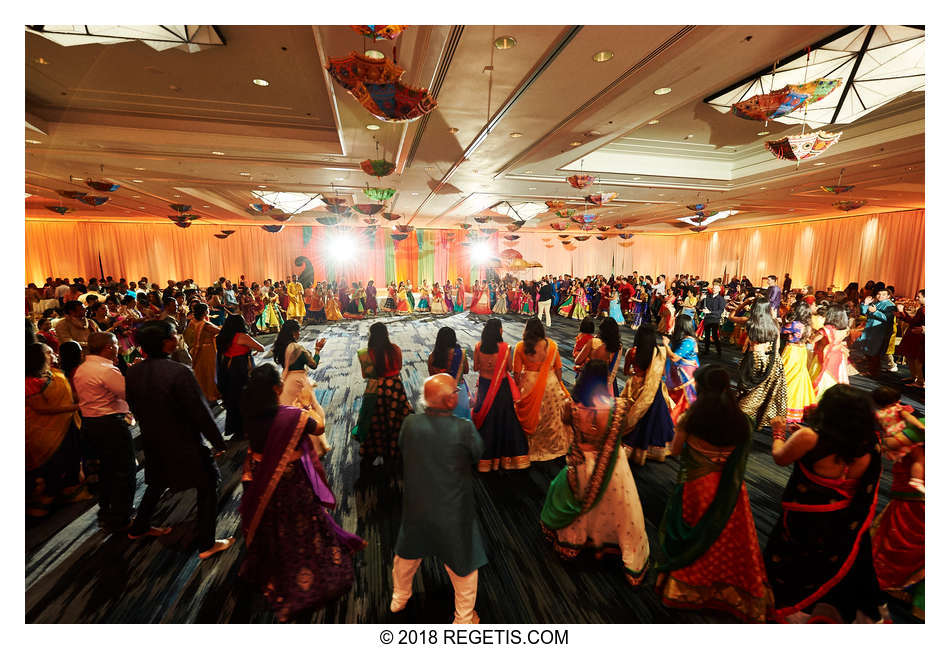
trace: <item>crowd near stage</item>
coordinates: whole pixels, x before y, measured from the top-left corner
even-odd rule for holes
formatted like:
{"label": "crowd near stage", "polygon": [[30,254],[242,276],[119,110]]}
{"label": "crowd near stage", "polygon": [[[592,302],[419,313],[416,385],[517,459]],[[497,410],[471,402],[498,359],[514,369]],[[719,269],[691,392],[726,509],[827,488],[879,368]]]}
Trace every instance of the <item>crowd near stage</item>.
{"label": "crowd near stage", "polygon": [[[71,505],[41,521],[28,523],[26,538],[26,621],[40,623],[123,623],[166,622],[235,623],[276,621],[275,615],[260,594],[237,576],[244,556],[244,539],[240,532],[241,471],[248,442],[234,443],[217,461],[221,472],[217,536],[237,536],[236,547],[204,562],[194,552],[194,492],[175,493],[163,499],[154,519],[174,528],[170,534],[146,542],[128,540],[124,534],[108,535],[97,526],[95,501]],[[403,355],[402,377],[414,405],[428,374],[426,362],[440,326],[454,327],[460,345],[471,352],[488,317],[465,313],[442,316],[387,317],[304,326],[300,342],[309,350],[319,338],[327,338],[318,369],[309,372],[326,415],[326,434],[333,450],[322,460],[338,503],[332,514],[341,527],[367,540],[367,548],[357,553],[353,589],[324,609],[293,620],[316,623],[443,623],[452,618],[453,589],[444,569],[432,558],[425,559],[416,579],[413,596],[404,612],[389,612],[394,547],[401,519],[401,476],[383,467],[361,466],[357,443],[350,438],[365,390],[356,351],[365,346],[370,324],[383,320]],[[562,561],[543,537],[538,517],[550,482],[564,464],[563,457],[522,470],[481,474],[474,480],[476,509],[489,563],[479,571],[477,609],[482,623],[734,623],[734,617],[712,611],[691,612],[664,607],[653,589],[653,570],[639,588],[626,583],[619,561],[599,561],[585,554],[573,562]],[[762,550],[780,511],[780,497],[792,470],[772,461],[770,435],[756,432],[744,476]],[[632,468],[652,548],[657,543],[657,529],[680,466],[677,457]],[[558,345],[563,359],[563,381],[569,390],[576,380],[570,355],[579,322],[555,315],[547,333]],[[853,386],[869,390],[882,383],[901,389],[901,374],[885,373],[877,382],[859,374],[850,378]],[[526,317],[503,315],[504,339],[512,345],[521,339]],[[878,512],[887,504],[891,475],[888,462],[881,481]],[[723,362],[734,376],[739,356],[735,346],[724,345]],[[923,411],[923,391],[903,390],[903,402]],[[896,622],[914,621],[898,601],[889,607]],[[271,362],[272,334],[257,337],[267,349],[255,362]],[[633,344],[634,330],[623,326],[621,334],[625,349]],[[139,501],[145,486],[139,469],[135,501]],[[478,375],[469,374],[466,381],[474,390]],[[216,407],[215,414],[223,429],[224,411]]]}

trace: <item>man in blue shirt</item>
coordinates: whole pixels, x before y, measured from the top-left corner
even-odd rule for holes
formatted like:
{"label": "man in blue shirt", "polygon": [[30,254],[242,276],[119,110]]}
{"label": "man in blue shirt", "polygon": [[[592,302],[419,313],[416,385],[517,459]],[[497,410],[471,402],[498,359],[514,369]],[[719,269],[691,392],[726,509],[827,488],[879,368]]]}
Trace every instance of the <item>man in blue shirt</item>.
{"label": "man in blue shirt", "polygon": [[888,289],[879,283],[877,287],[875,299],[870,296],[866,297],[861,306],[861,314],[868,317],[863,331],[857,343],[858,348],[869,358],[869,374],[873,377],[879,376],[881,371],[881,356],[885,354],[894,325],[895,312],[896,308]]}
{"label": "man in blue shirt", "polygon": [[773,316],[777,316],[781,305],[781,290],[777,284],[777,277],[774,275],[769,275],[767,279],[768,284],[767,297],[773,312]]}

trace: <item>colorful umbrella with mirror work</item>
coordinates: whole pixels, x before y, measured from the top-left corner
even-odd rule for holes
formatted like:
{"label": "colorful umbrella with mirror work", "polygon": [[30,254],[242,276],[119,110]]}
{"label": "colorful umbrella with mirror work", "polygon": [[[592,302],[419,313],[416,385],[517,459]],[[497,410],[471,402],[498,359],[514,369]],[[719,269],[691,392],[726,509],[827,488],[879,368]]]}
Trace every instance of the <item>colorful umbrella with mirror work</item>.
{"label": "colorful umbrella with mirror work", "polygon": [[391,188],[372,188],[368,187],[363,190],[363,193],[372,200],[379,202],[383,202],[392,198],[395,193],[395,189]]}
{"label": "colorful umbrella with mirror work", "polygon": [[367,37],[373,38],[375,40],[393,40],[399,36],[409,26],[405,25],[350,25],[353,30]]}
{"label": "colorful umbrella with mirror work", "polygon": [[87,180],[86,184],[94,190],[102,192],[113,192],[120,188],[120,185],[106,181],[99,181]]}
{"label": "colorful umbrella with mirror work", "polygon": [[284,225],[280,225],[269,225],[259,226],[266,231],[272,233],[277,233],[283,231]]}
{"label": "colorful umbrella with mirror work", "polygon": [[92,196],[86,195],[79,198],[80,201],[88,205],[96,207],[105,204],[110,199],[107,197]]}

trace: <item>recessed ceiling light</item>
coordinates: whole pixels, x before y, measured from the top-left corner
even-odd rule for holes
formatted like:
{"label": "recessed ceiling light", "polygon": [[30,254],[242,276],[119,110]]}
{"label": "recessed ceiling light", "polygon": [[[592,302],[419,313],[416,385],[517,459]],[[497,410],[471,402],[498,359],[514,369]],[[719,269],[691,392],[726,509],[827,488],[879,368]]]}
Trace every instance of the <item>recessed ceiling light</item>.
{"label": "recessed ceiling light", "polygon": [[42,144],[42,142],[37,140],[32,139],[28,139],[24,141],[28,144]]}
{"label": "recessed ceiling light", "polygon": [[134,179],[130,182],[137,183],[142,183],[143,181],[139,179]]}
{"label": "recessed ceiling light", "polygon": [[345,181],[345,178],[343,177],[336,177],[335,180],[338,181]]}
{"label": "recessed ceiling light", "polygon": [[523,134],[519,132],[514,132],[510,133],[510,135],[511,138],[519,138],[523,136]]}
{"label": "recessed ceiling light", "polygon": [[209,208],[212,206],[208,205],[203,205],[203,208]]}
{"label": "recessed ceiling light", "polygon": [[687,139],[691,139],[694,138],[694,134],[691,133],[686,136]]}
{"label": "recessed ceiling light", "polygon": [[533,191],[537,189],[536,187],[529,187],[528,189],[529,191]]}
{"label": "recessed ceiling light", "polygon": [[226,154],[224,152],[216,151],[211,151],[212,155],[223,156]]}
{"label": "recessed ceiling light", "polygon": [[143,206],[139,206],[138,209],[145,209],[145,207]]}
{"label": "recessed ceiling light", "polygon": [[595,53],[592,57],[595,62],[604,62],[608,61],[614,57],[614,52],[609,50],[602,50]]}
{"label": "recessed ceiling light", "polygon": [[267,185],[258,185],[258,188],[265,189],[263,188],[267,188]]}
{"label": "recessed ceiling light", "polygon": [[177,194],[172,197],[176,198],[181,198],[181,195],[177,195]]}
{"label": "recessed ceiling light", "polygon": [[501,36],[494,41],[494,47],[499,50],[503,50],[510,49],[516,46],[517,42],[515,38],[511,36]]}
{"label": "recessed ceiling light", "polygon": [[599,136],[603,133],[597,130],[592,130],[585,133],[585,135],[590,136]]}
{"label": "recessed ceiling light", "polygon": [[667,94],[671,92],[671,88],[667,87],[662,87],[655,90],[654,89],[654,94],[657,95],[663,95]]}
{"label": "recessed ceiling light", "polygon": [[412,192],[411,195],[413,196],[417,196],[420,194],[417,192]]}
{"label": "recessed ceiling light", "polygon": [[570,141],[570,146],[577,147],[575,146],[579,146],[583,143],[579,141],[572,141],[571,143]]}
{"label": "recessed ceiling light", "polygon": [[663,196],[666,194],[660,193],[656,194],[659,196]]}
{"label": "recessed ceiling light", "polygon": [[769,135],[770,133],[770,131],[766,131],[768,130],[764,131],[761,131],[757,133],[758,136],[762,136]]}
{"label": "recessed ceiling light", "polygon": [[139,167],[135,167],[134,170],[143,171],[145,170],[145,168]]}
{"label": "recessed ceiling light", "polygon": [[252,82],[255,85],[263,87],[269,86],[269,82],[263,79],[253,79]]}
{"label": "recessed ceiling light", "polygon": [[639,180],[642,178],[638,177],[633,177],[632,180]]}
{"label": "recessed ceiling light", "polygon": [[426,171],[433,171],[434,169],[433,167],[429,166],[428,166],[423,169]]}
{"label": "recessed ceiling light", "polygon": [[524,173],[529,175],[534,173],[532,172],[534,171],[525,171]]}
{"label": "recessed ceiling light", "polygon": [[40,65],[47,65],[51,62],[42,57],[38,57],[33,59],[33,62]]}
{"label": "recessed ceiling light", "polygon": [[181,90],[181,88],[179,86],[175,85],[169,85],[169,89],[176,92]]}
{"label": "recessed ceiling light", "polygon": [[761,187],[758,189],[763,190],[767,189],[767,187]]}
{"label": "recessed ceiling light", "polygon": [[882,166],[878,163],[875,163],[871,165],[872,168],[876,168]]}
{"label": "recessed ceiling light", "polygon": [[248,172],[239,172],[239,175],[242,176],[249,177],[251,174]]}
{"label": "recessed ceiling light", "polygon": [[823,162],[817,162],[813,164],[816,166],[823,166],[827,163]]}
{"label": "recessed ceiling light", "polygon": [[131,197],[136,198],[140,198],[140,196],[138,195],[134,195]]}
{"label": "recessed ceiling light", "polygon": [[658,119],[653,119],[649,121],[646,123],[649,125],[656,125],[660,123],[660,120]]}
{"label": "recessed ceiling light", "polygon": [[384,59],[385,55],[380,51],[372,49],[364,51],[364,56],[368,58],[377,60]]}
{"label": "recessed ceiling light", "polygon": [[376,124],[367,124],[365,128],[372,131],[380,130],[380,126]]}

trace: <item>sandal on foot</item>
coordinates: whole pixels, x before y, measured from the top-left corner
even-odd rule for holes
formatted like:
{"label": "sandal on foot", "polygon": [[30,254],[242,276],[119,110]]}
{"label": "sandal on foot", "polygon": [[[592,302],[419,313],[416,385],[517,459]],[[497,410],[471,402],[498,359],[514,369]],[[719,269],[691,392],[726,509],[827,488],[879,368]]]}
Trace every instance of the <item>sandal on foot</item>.
{"label": "sandal on foot", "polygon": [[236,540],[233,536],[226,539],[216,539],[213,545],[207,550],[199,553],[199,558],[203,560],[207,559],[217,554],[226,550],[232,546]]}

